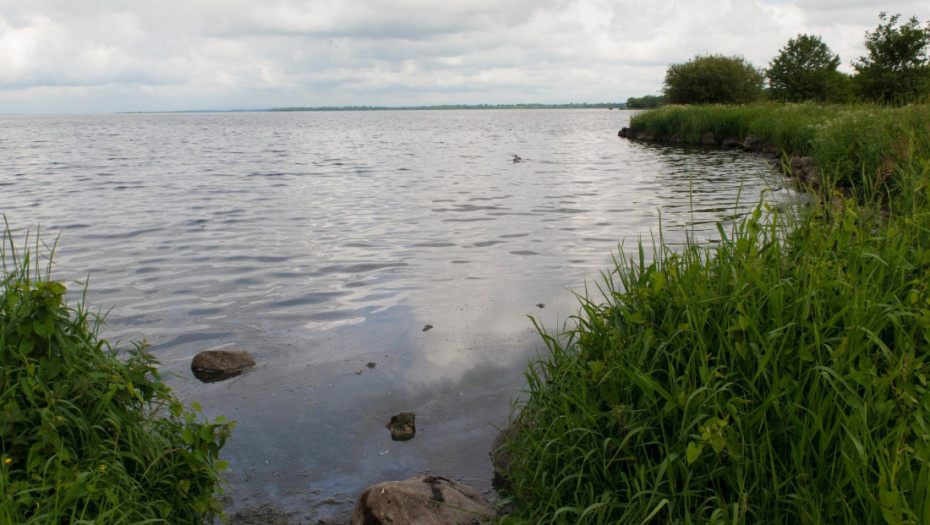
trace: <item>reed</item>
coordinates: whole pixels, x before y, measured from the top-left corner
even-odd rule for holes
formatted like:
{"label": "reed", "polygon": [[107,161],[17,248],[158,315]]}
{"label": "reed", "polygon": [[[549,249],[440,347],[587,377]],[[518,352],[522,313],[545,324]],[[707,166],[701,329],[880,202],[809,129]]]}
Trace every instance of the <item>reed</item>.
{"label": "reed", "polygon": [[227,465],[217,457],[233,425],[220,416],[211,422],[198,420],[199,406],[186,411],[159,377],[157,363],[145,350],[145,342],[119,350],[97,335],[102,318],[87,311],[82,302],[72,308],[65,300],[66,285],[51,278],[54,245],[46,246],[36,237],[34,246],[19,250],[8,224],[0,246],[0,460],[0,524],[89,523],[205,523],[223,510],[216,496],[223,492],[220,475]]}
{"label": "reed", "polygon": [[[581,308],[573,329],[554,334],[537,325],[549,351],[526,368],[527,400],[517,407],[523,430],[508,445],[517,458],[510,481],[515,511],[501,523],[924,523],[930,510],[930,189],[927,122],[919,117],[926,107],[873,110],[803,105],[795,107],[753,106],[742,108],[664,108],[635,119],[639,126],[656,126],[659,120],[675,122],[669,129],[749,134],[761,130],[798,130],[807,154],[875,128],[901,146],[888,170],[883,194],[858,183],[854,198],[785,211],[762,204],[729,230],[720,225],[721,243],[672,248],[655,239],[652,249],[620,254],[597,287],[579,296]],[[875,152],[858,151],[851,173],[869,173]],[[829,181],[847,181],[846,163],[832,165]],[[864,126],[856,135],[842,134],[855,123]],[[765,117],[785,112],[787,124]]]}

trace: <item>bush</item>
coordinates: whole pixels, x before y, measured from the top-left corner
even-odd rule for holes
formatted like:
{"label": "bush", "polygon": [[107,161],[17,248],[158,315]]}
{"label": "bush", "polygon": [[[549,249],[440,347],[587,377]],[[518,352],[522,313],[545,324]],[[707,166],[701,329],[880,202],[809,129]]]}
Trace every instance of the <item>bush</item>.
{"label": "bush", "polygon": [[0,495],[0,523],[203,523],[222,511],[216,495],[222,492],[220,474],[227,465],[217,457],[233,426],[220,416],[213,422],[197,422],[195,410],[186,412],[159,376],[155,361],[140,342],[121,352],[96,335],[102,318],[89,313],[82,304],[72,308],[65,303],[65,285],[50,279],[52,247],[44,273],[37,258],[43,246],[37,238],[34,251],[18,252],[8,225],[0,249],[3,276],[0,285]]}
{"label": "bush", "polygon": [[763,93],[764,75],[741,57],[730,57],[719,55],[702,55],[682,64],[672,64],[667,70],[665,80],[664,93],[668,102],[674,104],[739,104],[752,102],[760,99]]}
{"label": "bush", "polygon": [[653,109],[665,105],[666,102],[664,96],[647,95],[642,97],[631,97],[627,99],[626,105],[626,109]]}

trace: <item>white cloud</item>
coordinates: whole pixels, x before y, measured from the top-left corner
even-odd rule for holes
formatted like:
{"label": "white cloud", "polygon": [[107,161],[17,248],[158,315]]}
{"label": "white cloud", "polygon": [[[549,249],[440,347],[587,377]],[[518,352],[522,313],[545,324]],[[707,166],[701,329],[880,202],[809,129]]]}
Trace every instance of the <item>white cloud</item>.
{"label": "white cloud", "polygon": [[763,68],[789,39],[800,33],[818,34],[841,56],[844,66],[863,53],[863,35],[877,25],[879,10],[911,16],[930,13],[930,0],[891,2],[877,8],[873,2],[818,0],[673,0],[645,3],[628,0],[466,0],[168,0],[130,3],[120,0],[0,0],[0,112],[153,110],[310,105],[615,101],[659,91],[666,66],[705,53],[739,54]]}

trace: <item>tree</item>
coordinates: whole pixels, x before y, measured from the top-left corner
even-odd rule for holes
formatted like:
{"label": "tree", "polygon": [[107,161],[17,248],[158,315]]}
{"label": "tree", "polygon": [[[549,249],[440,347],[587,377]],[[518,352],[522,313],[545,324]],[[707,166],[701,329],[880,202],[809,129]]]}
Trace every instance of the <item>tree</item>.
{"label": "tree", "polygon": [[907,23],[898,25],[900,14],[888,18],[884,11],[878,16],[881,22],[874,31],[866,33],[865,45],[869,53],[852,64],[857,73],[855,80],[860,93],[864,97],[878,102],[900,104],[916,101],[922,95],[930,91],[930,64],[928,64],[927,49],[930,45],[930,23],[923,28],[916,17],[911,17]]}
{"label": "tree", "polygon": [[771,62],[766,73],[770,86],[772,99],[786,101],[816,100],[821,101],[836,100],[840,97],[837,91],[842,75],[837,70],[840,60],[818,36],[800,34],[795,38],[789,40],[787,44]]}
{"label": "tree", "polygon": [[763,73],[740,57],[729,57],[721,55],[700,55],[685,63],[672,65],[667,69],[663,91],[669,103],[680,104],[749,103],[761,98],[764,80]]}

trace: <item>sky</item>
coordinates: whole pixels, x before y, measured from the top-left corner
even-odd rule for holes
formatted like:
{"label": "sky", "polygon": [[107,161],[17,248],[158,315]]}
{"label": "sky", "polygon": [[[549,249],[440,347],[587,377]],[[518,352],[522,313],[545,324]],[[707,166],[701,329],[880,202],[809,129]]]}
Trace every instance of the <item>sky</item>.
{"label": "sky", "polygon": [[667,65],[684,62],[700,54],[738,55],[764,69],[791,37],[803,33],[817,35],[841,58],[841,70],[851,72],[850,62],[865,54],[864,35],[878,26],[880,10],[930,20],[930,1],[821,0],[227,0],[0,0],[0,114],[250,109],[292,106],[323,106],[623,102],[629,97],[660,94]]}

